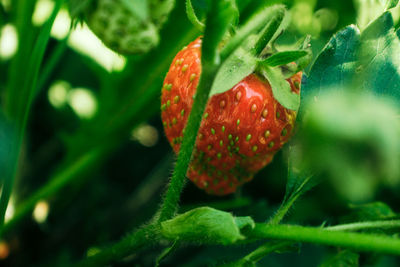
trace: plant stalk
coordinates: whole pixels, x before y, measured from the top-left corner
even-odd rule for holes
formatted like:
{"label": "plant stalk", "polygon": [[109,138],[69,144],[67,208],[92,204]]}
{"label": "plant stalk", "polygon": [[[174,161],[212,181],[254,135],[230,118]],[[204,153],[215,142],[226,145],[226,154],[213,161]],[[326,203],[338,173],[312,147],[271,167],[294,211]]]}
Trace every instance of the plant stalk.
{"label": "plant stalk", "polygon": [[309,243],[332,246],[346,248],[358,251],[382,253],[385,254],[400,255],[400,239],[373,234],[333,231],[328,229],[290,225],[279,225],[257,224],[254,230],[250,233],[249,238],[264,239],[264,238],[300,242]]}

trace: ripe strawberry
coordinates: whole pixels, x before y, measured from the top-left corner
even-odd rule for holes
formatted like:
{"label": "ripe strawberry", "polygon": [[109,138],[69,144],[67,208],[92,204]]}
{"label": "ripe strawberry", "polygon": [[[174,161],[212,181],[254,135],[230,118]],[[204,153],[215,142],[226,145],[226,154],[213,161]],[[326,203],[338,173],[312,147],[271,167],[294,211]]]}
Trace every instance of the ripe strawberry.
{"label": "ripe strawberry", "polygon": [[[274,155],[289,139],[295,122],[296,112],[283,107],[273,96],[270,84],[263,78],[254,73],[245,78],[230,90],[213,96],[208,101],[197,138],[192,160],[187,175],[198,187],[203,189],[209,194],[224,195],[234,192],[238,186],[251,180],[255,173],[272,161]],[[166,135],[175,152],[178,153],[183,136],[183,130],[186,124],[193,102],[193,97],[198,83],[201,70],[200,58],[201,50],[201,39],[198,38],[177,54],[171,65],[164,82],[161,101],[162,119]],[[300,89],[301,73],[298,73],[288,80],[293,91],[299,94]]]}
{"label": "ripe strawberry", "polygon": [[[145,19],[141,18],[131,10],[131,8],[127,2],[122,0],[71,0],[70,9],[73,16],[82,17],[87,23],[90,28],[103,42],[107,46],[111,49],[119,53],[128,54],[144,53],[155,47],[159,41],[159,30],[173,7],[174,0],[148,0],[148,8],[149,17]],[[86,4],[79,3],[79,1],[87,1]]]}

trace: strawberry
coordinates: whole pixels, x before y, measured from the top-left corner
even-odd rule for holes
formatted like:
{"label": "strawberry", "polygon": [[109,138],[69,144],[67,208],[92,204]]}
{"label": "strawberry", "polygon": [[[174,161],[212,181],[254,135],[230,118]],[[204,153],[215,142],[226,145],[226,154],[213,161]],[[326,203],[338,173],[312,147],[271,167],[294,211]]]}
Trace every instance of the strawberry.
{"label": "strawberry", "polygon": [[[91,30],[101,39],[106,46],[115,51],[122,54],[134,54],[147,52],[158,44],[159,40],[159,30],[167,18],[174,4],[174,0],[149,0],[146,8],[148,15],[145,19],[133,11],[135,3],[129,4],[129,1],[118,0],[70,0],[70,8],[72,16],[83,19],[88,25]],[[81,1],[85,4],[78,2]]]}
{"label": "strawberry", "polygon": [[[237,187],[251,180],[255,173],[271,162],[275,154],[289,139],[293,129],[296,116],[296,112],[285,108],[274,98],[271,87],[267,80],[254,72],[246,77],[231,89],[225,92],[212,96],[208,101],[198,134],[192,158],[187,175],[190,180],[210,194],[223,195],[235,192]],[[183,137],[184,130],[193,102],[193,98],[199,79],[201,71],[201,39],[198,38],[178,53],[174,59],[166,76],[163,87],[161,101],[162,119],[166,135],[175,152],[178,154]],[[294,93],[300,94],[301,71],[288,80]]]}

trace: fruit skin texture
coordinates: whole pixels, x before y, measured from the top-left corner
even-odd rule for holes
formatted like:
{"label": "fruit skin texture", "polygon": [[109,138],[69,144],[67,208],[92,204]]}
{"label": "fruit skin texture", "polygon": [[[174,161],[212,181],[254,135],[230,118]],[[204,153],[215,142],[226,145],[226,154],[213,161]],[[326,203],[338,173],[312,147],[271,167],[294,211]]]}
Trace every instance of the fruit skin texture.
{"label": "fruit skin texture", "polygon": [[115,51],[122,54],[134,54],[147,52],[158,44],[159,40],[159,29],[166,20],[169,13],[173,7],[173,0],[149,0],[149,10],[150,16],[147,20],[143,20],[136,16],[123,4],[122,0],[94,0],[87,10],[85,17],[87,23],[90,28],[103,42],[106,46]]}
{"label": "fruit skin texture", "polygon": [[[254,73],[245,78],[231,89],[223,93],[212,96],[208,101],[198,134],[187,176],[192,181],[200,188],[205,190],[208,194],[223,195],[235,192],[237,187],[251,180],[255,173],[271,162],[275,154],[290,138],[296,118],[296,112],[285,108],[278,103],[273,96],[271,87],[265,79]],[[161,105],[163,124],[166,135],[175,152],[178,154],[183,137],[183,130],[186,124],[193,102],[193,98],[199,79],[201,71],[201,39],[198,38],[178,53],[174,59],[166,76],[162,90]],[[288,79],[293,92],[300,94],[301,72]]]}

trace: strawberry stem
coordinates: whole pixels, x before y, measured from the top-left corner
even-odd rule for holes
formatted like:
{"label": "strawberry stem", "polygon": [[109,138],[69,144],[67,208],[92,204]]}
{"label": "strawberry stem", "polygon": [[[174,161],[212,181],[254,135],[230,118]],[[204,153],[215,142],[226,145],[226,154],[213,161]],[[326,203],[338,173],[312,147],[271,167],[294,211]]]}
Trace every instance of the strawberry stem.
{"label": "strawberry stem", "polygon": [[280,26],[281,26],[286,14],[286,10],[284,9],[278,9],[276,13],[272,18],[267,25],[263,30],[259,36],[261,37],[258,39],[254,48],[254,54],[258,56],[260,56],[260,55],[270,42],[275,39],[280,32]]}

